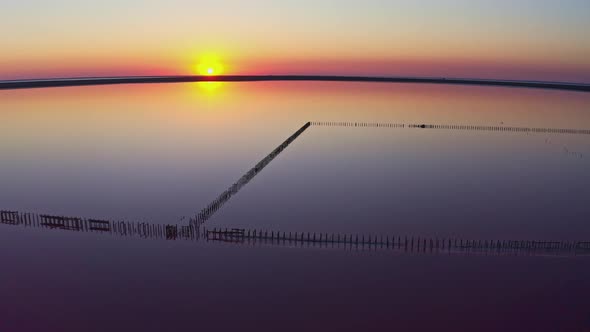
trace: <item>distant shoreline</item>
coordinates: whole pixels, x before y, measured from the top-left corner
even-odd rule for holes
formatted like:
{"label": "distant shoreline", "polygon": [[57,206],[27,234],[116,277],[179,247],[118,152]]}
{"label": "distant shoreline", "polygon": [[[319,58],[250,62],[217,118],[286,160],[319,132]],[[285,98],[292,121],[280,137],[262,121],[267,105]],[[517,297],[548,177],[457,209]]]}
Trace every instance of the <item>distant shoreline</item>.
{"label": "distant shoreline", "polygon": [[385,83],[410,83],[433,84],[467,85],[513,87],[547,89],[590,92],[590,84],[584,83],[555,82],[543,81],[498,80],[492,79],[449,78],[433,77],[394,77],[360,76],[309,75],[224,75],[216,76],[189,75],[185,76],[143,76],[66,78],[11,80],[0,80],[0,90],[61,87],[101,85],[127,84],[170,83],[205,82],[246,82],[269,81],[306,81],[329,82],[362,82]]}

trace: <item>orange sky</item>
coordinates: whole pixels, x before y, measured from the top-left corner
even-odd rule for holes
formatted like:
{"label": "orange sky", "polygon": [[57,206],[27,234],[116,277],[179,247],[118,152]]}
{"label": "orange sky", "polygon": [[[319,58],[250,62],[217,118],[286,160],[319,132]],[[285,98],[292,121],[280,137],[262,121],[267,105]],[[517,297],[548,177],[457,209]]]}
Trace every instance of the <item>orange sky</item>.
{"label": "orange sky", "polygon": [[571,0],[558,2],[546,0],[418,1],[252,1],[247,3],[234,1],[201,2],[172,0],[162,3],[128,0],[84,4],[71,0],[59,0],[54,3],[31,6],[24,3],[5,4],[0,17],[5,27],[1,30],[0,79],[45,77],[192,74],[204,54],[216,54],[224,65],[226,74],[320,74],[442,76],[572,81],[590,82],[590,41],[585,32],[590,31],[590,2]]}

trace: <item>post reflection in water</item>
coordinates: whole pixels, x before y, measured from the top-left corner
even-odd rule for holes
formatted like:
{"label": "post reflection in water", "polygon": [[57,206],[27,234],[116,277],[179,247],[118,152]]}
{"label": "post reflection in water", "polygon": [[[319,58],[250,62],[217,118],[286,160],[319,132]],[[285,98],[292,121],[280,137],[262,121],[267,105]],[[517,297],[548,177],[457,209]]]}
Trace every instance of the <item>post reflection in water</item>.
{"label": "post reflection in water", "polygon": [[350,250],[386,250],[404,253],[453,254],[542,255],[568,256],[590,254],[590,241],[555,241],[470,239],[404,236],[327,233],[305,232],[285,232],[264,230],[228,228],[222,229],[208,229],[191,224],[187,225],[169,224],[154,224],[143,222],[114,221],[75,217],[58,216],[43,214],[24,213],[16,211],[1,210],[0,215],[0,223],[7,225],[29,227],[50,230],[62,230],[78,232],[87,232],[124,237],[134,237],[152,240],[159,240],[221,242],[242,245],[274,245],[304,248],[326,248]]}

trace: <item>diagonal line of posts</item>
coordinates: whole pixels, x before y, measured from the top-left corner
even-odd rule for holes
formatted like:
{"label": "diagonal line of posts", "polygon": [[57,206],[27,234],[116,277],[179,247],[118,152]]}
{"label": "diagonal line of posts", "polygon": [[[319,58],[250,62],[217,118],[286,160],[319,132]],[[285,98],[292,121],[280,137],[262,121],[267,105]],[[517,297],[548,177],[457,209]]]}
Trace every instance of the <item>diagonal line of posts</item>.
{"label": "diagonal line of posts", "polygon": [[590,134],[590,130],[584,129],[550,128],[519,127],[499,126],[465,125],[458,124],[454,125],[418,124],[367,122],[334,121],[314,121],[308,122],[251,169],[236,182],[210,203],[196,215],[189,220],[198,227],[209,219],[244,186],[249,182],[281,152],[310,126],[325,127],[378,128],[400,128],[423,129],[446,129],[455,130],[478,131],[512,132],[523,133],[541,133],[564,134]]}
{"label": "diagonal line of posts", "polygon": [[238,193],[240,189],[244,187],[248,183],[258,174],[275,158],[302,134],[306,129],[310,127],[311,123],[307,122],[303,126],[276,148],[272,152],[259,162],[237,181],[204,208],[196,215],[190,219],[191,223],[195,223],[197,227],[201,225],[214,215],[222,206],[230,200],[232,196]]}

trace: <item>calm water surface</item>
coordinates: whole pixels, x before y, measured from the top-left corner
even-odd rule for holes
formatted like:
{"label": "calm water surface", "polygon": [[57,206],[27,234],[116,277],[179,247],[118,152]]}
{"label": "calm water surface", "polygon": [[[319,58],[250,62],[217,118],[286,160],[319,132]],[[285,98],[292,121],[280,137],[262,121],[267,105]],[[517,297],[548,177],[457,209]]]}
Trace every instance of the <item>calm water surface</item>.
{"label": "calm water surface", "polygon": [[[116,86],[0,91],[0,210],[28,213],[183,226],[308,121],[315,122],[203,223],[203,227],[255,229],[269,231],[486,240],[590,241],[590,133],[581,131],[575,134],[523,131],[412,128],[415,124],[493,126],[497,127],[590,129],[590,94],[540,90],[428,85],[323,83],[205,83],[133,86]],[[484,252],[466,250],[429,252],[281,243],[233,243],[195,238],[173,241],[173,237],[126,237],[107,232],[27,226],[9,214],[0,225],[0,263],[0,331],[70,330],[74,331],[187,330],[276,330],[287,321],[293,330],[390,329],[584,331],[590,329],[590,254],[589,250]],[[348,122],[347,126],[325,126],[316,122]]]}

